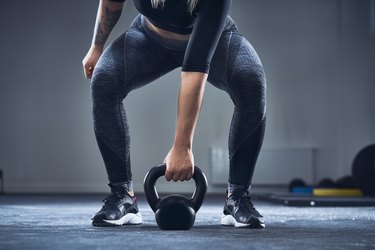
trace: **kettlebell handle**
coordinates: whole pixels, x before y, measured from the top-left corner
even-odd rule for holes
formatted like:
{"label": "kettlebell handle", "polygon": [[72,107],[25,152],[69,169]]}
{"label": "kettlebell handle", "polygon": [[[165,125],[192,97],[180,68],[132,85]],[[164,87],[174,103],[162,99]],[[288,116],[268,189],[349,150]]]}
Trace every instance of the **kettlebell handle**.
{"label": "kettlebell handle", "polygon": [[[145,175],[144,182],[144,189],[147,200],[151,208],[155,213],[158,208],[156,207],[160,200],[158,193],[155,186],[156,182],[161,176],[165,175],[166,169],[166,164],[164,163],[155,166],[151,168],[149,172]],[[206,177],[199,167],[194,166],[194,173],[192,177],[194,179],[196,187],[194,192],[191,198],[193,209],[197,212],[201,206],[203,202],[207,189],[207,181]]]}

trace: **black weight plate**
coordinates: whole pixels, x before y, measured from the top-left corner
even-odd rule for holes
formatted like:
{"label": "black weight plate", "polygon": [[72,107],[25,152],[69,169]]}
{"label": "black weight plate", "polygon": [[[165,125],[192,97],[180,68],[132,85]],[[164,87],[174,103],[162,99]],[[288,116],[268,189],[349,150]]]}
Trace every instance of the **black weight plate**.
{"label": "black weight plate", "polygon": [[358,153],[354,159],[352,166],[352,174],[356,182],[362,190],[365,195],[375,196],[375,145],[373,144],[364,148]]}

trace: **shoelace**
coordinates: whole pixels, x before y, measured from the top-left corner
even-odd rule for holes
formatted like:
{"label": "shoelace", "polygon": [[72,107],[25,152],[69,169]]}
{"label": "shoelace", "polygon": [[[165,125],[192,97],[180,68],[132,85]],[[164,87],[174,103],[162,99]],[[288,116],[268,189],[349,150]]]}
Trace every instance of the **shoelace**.
{"label": "shoelace", "polygon": [[116,193],[113,193],[109,195],[104,199],[102,201],[105,203],[103,207],[106,207],[114,205],[117,206],[121,203],[123,199],[124,198],[120,196],[120,195]]}
{"label": "shoelace", "polygon": [[248,192],[248,190],[246,193],[241,196],[243,197],[241,197],[239,202],[239,206],[244,207],[250,210],[253,210],[254,209],[254,205],[253,204],[250,196]]}
{"label": "shoelace", "polygon": [[246,190],[246,191],[241,194],[240,192],[238,195],[235,195],[235,193],[233,198],[239,203],[237,203],[239,207],[244,208],[250,211],[254,210],[255,209],[253,204],[248,190]]}

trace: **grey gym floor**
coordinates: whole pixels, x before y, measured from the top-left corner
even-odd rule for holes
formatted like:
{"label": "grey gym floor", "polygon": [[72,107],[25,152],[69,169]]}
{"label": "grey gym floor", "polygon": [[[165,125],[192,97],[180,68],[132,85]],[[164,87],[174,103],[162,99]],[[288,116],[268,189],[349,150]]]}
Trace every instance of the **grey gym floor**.
{"label": "grey gym floor", "polygon": [[223,196],[208,196],[197,215],[195,224],[190,231],[161,231],[157,226],[154,220],[154,215],[143,197],[138,197],[140,209],[143,215],[144,223],[138,226],[126,226],[111,228],[100,228],[91,226],[89,216],[98,210],[105,195],[1,195],[0,200],[0,249],[143,249],[281,249],[375,249],[375,207],[359,208],[352,207],[344,208],[306,208],[290,207],[255,201],[256,206],[266,219],[266,229],[239,229],[220,226],[219,221],[223,203]]}

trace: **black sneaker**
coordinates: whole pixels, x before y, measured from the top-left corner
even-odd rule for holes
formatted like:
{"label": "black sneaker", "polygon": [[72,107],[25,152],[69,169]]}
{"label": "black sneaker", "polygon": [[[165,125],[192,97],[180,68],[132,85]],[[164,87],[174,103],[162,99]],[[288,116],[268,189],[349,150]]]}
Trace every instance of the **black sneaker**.
{"label": "black sneaker", "polygon": [[233,193],[228,197],[224,205],[223,214],[221,218],[221,225],[248,228],[265,228],[264,220],[263,216],[256,210],[252,202],[251,203],[251,198],[247,189],[245,192],[241,192]]}
{"label": "black sneaker", "polygon": [[139,212],[135,196],[131,196],[127,191],[113,191],[113,188],[111,194],[103,200],[104,204],[100,211],[94,214],[91,218],[93,226],[110,226],[133,225],[142,224],[142,217],[140,212]]}

